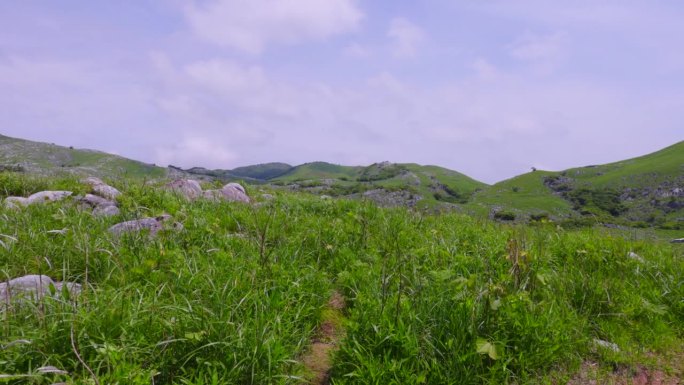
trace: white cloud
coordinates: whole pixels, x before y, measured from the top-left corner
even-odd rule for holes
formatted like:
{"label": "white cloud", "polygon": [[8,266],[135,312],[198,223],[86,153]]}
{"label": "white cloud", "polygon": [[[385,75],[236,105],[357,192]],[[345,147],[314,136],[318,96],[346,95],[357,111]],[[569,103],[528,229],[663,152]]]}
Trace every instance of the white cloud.
{"label": "white cloud", "polygon": [[414,56],[425,39],[425,34],[422,29],[407,19],[398,17],[393,19],[391,22],[387,35],[392,41],[391,46],[391,50],[392,54],[398,57],[409,57]]}
{"label": "white cloud", "polygon": [[224,140],[213,140],[206,137],[185,137],[178,143],[155,147],[155,155],[157,163],[161,165],[166,165],[171,164],[183,167],[190,167],[198,165],[207,165],[204,167],[214,167],[218,168],[230,165],[238,158],[237,154],[219,143],[228,141]]}
{"label": "white cloud", "polygon": [[509,54],[516,59],[528,62],[540,72],[547,74],[553,71],[554,67],[560,63],[566,55],[566,47],[568,43],[568,37],[567,33],[561,32],[556,32],[551,34],[541,35],[526,32],[520,36],[508,46]]}
{"label": "white cloud", "polygon": [[268,44],[293,44],[309,40],[320,40],[357,29],[363,17],[363,13],[356,5],[354,0],[212,0],[201,4],[194,2],[185,8],[185,16],[193,31],[198,37],[215,44],[232,47],[250,53],[261,53]]}
{"label": "white cloud", "polygon": [[536,61],[540,60],[545,61],[556,60],[562,54],[567,35],[563,33],[558,32],[546,35],[536,35],[528,32],[519,37],[509,46],[509,50],[512,56],[519,59]]}
{"label": "white cloud", "polygon": [[347,45],[343,50],[344,55],[351,57],[360,58],[366,58],[371,55],[371,51],[364,46],[358,43],[352,43]]}
{"label": "white cloud", "polygon": [[477,58],[471,65],[480,79],[485,80],[495,80],[501,75],[499,70],[487,60],[483,58]]}

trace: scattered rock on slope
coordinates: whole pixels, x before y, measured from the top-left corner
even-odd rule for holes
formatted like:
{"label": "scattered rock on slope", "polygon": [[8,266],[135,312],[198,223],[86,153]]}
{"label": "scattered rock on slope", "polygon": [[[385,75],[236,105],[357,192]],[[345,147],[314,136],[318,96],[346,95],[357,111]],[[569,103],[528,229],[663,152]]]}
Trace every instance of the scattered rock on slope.
{"label": "scattered rock on slope", "polygon": [[169,189],[175,193],[189,200],[193,200],[203,196],[202,188],[199,182],[195,180],[189,179],[176,179],[165,186]]}
{"label": "scattered rock on slope", "polygon": [[20,197],[10,196],[6,198],[5,198],[3,202],[5,206],[5,207],[14,209],[17,208],[23,207],[28,205],[28,199],[23,197]]}
{"label": "scattered rock on slope", "polygon": [[119,236],[125,233],[132,233],[139,232],[143,230],[149,230],[150,236],[154,236],[161,230],[165,229],[182,230],[182,224],[173,221],[171,216],[167,214],[164,214],[160,216],[152,218],[145,218],[123,222],[112,226],[107,230],[115,236]]}
{"label": "scattered rock on slope", "polygon": [[110,200],[114,200],[121,194],[119,190],[109,185],[108,185],[98,178],[94,177],[89,177],[85,179],[85,183],[90,184],[92,191],[92,193],[99,196]]}
{"label": "scattered rock on slope", "polygon": [[79,294],[82,289],[80,284],[72,282],[64,282],[54,281],[49,277],[45,275],[28,275],[16,278],[9,281],[0,283],[0,302],[6,302],[13,298],[21,298],[32,297],[41,298],[50,292],[50,284],[55,288],[55,296],[60,295],[65,285],[70,294],[75,295]]}
{"label": "scattered rock on slope", "polygon": [[235,201],[249,203],[250,199],[245,190],[244,187],[237,183],[227,183],[222,189],[218,190],[207,190],[203,192],[203,196],[207,199],[214,200],[218,200]]}
{"label": "scattered rock on slope", "polygon": [[249,203],[251,199],[247,195],[244,187],[237,183],[227,183],[221,190],[224,199],[231,201],[239,201]]}
{"label": "scattered rock on slope", "polygon": [[93,215],[98,216],[109,216],[118,215],[120,211],[119,210],[115,202],[96,195],[91,194],[87,194],[78,200],[82,203],[82,207],[85,207],[93,209]]}
{"label": "scattered rock on slope", "polygon": [[72,191],[43,191],[30,195],[27,199],[28,205],[38,203],[59,201],[72,195]]}
{"label": "scattered rock on slope", "polygon": [[6,207],[11,208],[17,208],[27,206],[32,204],[48,202],[58,201],[70,196],[73,193],[70,191],[41,191],[31,195],[27,198],[21,197],[9,197],[5,198],[4,203]]}

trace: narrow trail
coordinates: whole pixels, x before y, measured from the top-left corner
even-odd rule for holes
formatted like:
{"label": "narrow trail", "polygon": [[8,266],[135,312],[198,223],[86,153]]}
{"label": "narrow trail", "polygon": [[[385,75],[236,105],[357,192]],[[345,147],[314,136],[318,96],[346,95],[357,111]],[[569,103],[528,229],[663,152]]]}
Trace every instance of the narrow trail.
{"label": "narrow trail", "polygon": [[324,385],[329,384],[330,374],[332,367],[332,357],[335,351],[339,350],[339,343],[345,336],[343,311],[346,306],[345,299],[338,291],[334,291],[329,300],[326,307],[323,312],[323,321],[317,330],[306,353],[302,358],[301,361],[305,368],[307,383],[313,385]]}
{"label": "narrow trail", "polygon": [[[677,385],[684,384],[680,376],[682,373],[677,370],[677,373],[672,373],[668,374],[661,370],[655,369],[649,369],[643,366],[639,366],[634,370],[627,368],[622,368],[612,373],[605,374],[599,374],[599,364],[588,361],[583,363],[580,370],[566,385],[598,385],[603,384],[626,385]],[[681,360],[679,364],[681,367]]]}

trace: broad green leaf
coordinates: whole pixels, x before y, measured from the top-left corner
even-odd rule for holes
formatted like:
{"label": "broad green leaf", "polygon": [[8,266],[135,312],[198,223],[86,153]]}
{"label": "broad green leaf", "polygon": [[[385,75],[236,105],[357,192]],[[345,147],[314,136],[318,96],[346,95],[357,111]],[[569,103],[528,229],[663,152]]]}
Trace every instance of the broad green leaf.
{"label": "broad green leaf", "polygon": [[477,352],[480,354],[486,354],[492,359],[497,361],[498,357],[497,351],[495,345],[488,341],[483,339],[478,339],[476,343],[477,348]]}

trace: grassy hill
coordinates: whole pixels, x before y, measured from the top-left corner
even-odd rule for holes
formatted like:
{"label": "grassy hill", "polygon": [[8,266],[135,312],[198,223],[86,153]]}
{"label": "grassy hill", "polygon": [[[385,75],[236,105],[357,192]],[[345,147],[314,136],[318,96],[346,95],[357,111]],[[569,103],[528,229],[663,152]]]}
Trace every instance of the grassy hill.
{"label": "grassy hill", "polygon": [[[684,374],[684,249],[679,245],[619,237],[600,229],[564,230],[554,225],[514,226],[453,213],[433,214],[402,208],[382,208],[365,201],[322,199],[314,195],[258,186],[273,196],[267,199],[246,186],[256,205],[204,200],[184,201],[162,188],[163,181],[145,184],[120,182],[120,215],[96,218],[72,199],[11,210],[0,203],[0,282],[28,274],[44,274],[57,281],[81,284],[81,294],[48,286],[43,297],[15,292],[0,301],[0,382],[46,384],[52,383],[151,384],[310,384],[329,376],[332,384],[549,384],[632,383],[637,378],[656,377],[673,384]],[[183,225],[160,230],[155,237],[145,231],[117,237],[106,230],[118,222],[165,213]],[[87,188],[75,178],[30,178],[22,173],[2,172],[8,183],[24,186],[29,194],[45,188],[81,191]],[[362,174],[371,179],[389,171],[372,169]],[[433,179],[413,166],[407,166],[427,182]]]}
{"label": "grassy hill", "polygon": [[476,193],[468,206],[472,211],[480,213],[502,210],[523,217],[544,214],[559,217],[578,217],[590,220],[642,226],[655,226],[667,229],[684,229],[684,141],[661,150],[644,156],[612,163],[575,168],[557,172],[543,171],[533,171],[495,184]]}
{"label": "grassy hill", "polygon": [[248,178],[260,180],[269,180],[280,176],[287,173],[293,169],[292,165],[276,162],[268,163],[235,168],[229,171],[231,174],[237,177]]}
{"label": "grassy hill", "polygon": [[347,179],[354,178],[361,168],[361,167],[344,166],[323,162],[311,162],[294,167],[286,173],[282,175],[272,179],[272,181],[279,182],[287,182],[308,181],[320,179],[338,179],[342,180]]}
{"label": "grassy hill", "polygon": [[366,166],[345,166],[322,162],[307,163],[295,167],[282,163],[269,163],[222,170],[210,170],[199,167],[184,170],[171,166],[167,169],[96,151],[76,149],[0,136],[0,170],[19,170],[42,175],[67,174],[100,176],[109,178],[126,176],[156,178],[169,175],[207,180],[240,181],[252,184],[265,184],[334,197],[365,198],[384,206],[407,206],[419,208],[446,208],[499,219],[523,221],[552,219],[582,226],[598,223],[608,223],[624,226],[651,227],[674,231],[684,229],[684,141],[651,154],[608,164],[574,168],[563,171],[535,171],[502,181],[490,186],[455,171],[436,166],[382,162]]}
{"label": "grassy hill", "polygon": [[568,201],[557,195],[552,194],[552,192],[544,183],[545,178],[559,174],[555,172],[543,171],[537,171],[530,173],[524,174],[497,183],[476,193],[470,206],[479,213],[488,212],[491,208],[496,207],[515,210],[526,213],[547,212],[555,216],[569,215],[572,208]]}
{"label": "grassy hill", "polygon": [[52,144],[18,139],[0,135],[0,169],[25,172],[40,175],[48,175],[67,174],[87,176],[94,176],[111,178],[118,177],[147,177],[158,178],[166,175],[166,169],[153,165],[98,151],[59,146]]}
{"label": "grassy hill", "polygon": [[295,167],[290,172],[270,181],[276,185],[287,186],[332,196],[365,197],[384,205],[393,206],[406,205],[424,207],[432,207],[441,202],[447,204],[466,202],[472,193],[487,186],[483,183],[475,180],[455,171],[435,166],[425,166],[414,164],[405,164],[385,162],[364,166],[349,167],[320,162],[314,162]]}

